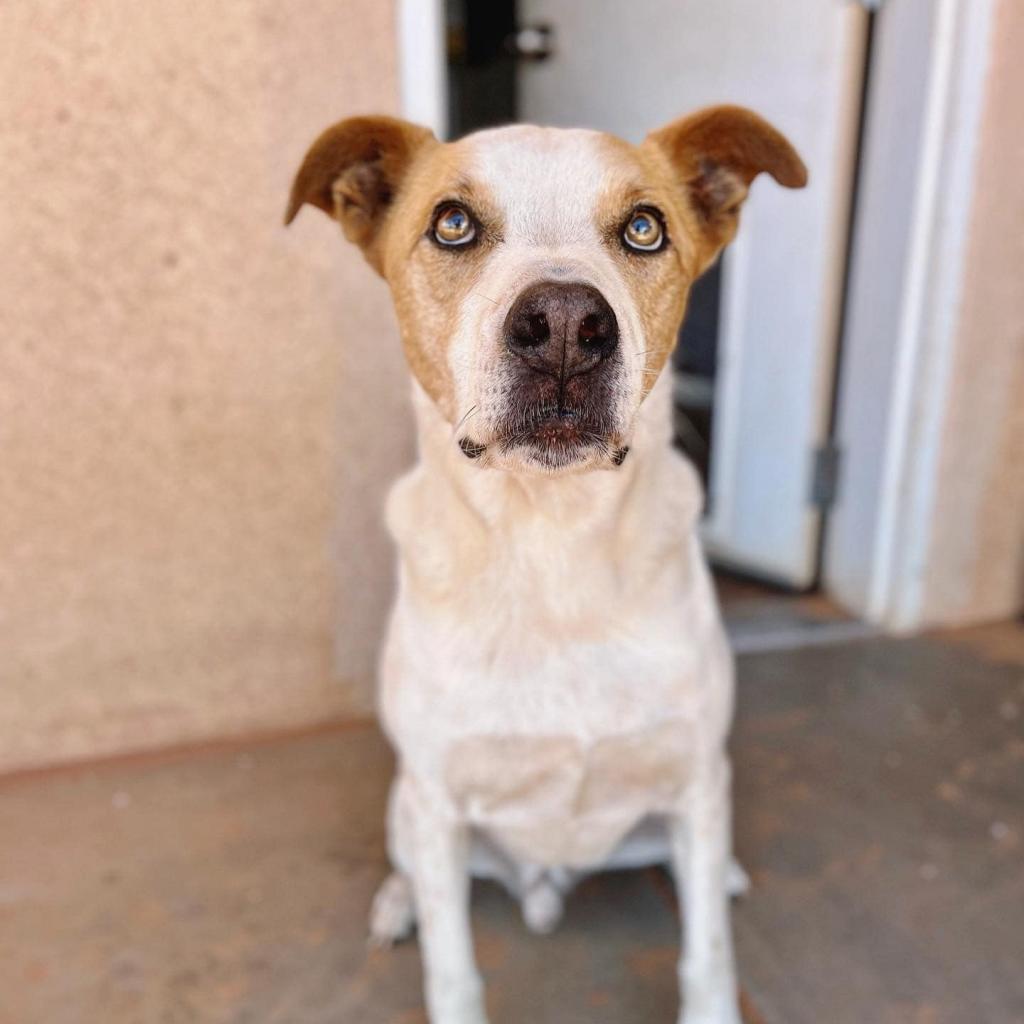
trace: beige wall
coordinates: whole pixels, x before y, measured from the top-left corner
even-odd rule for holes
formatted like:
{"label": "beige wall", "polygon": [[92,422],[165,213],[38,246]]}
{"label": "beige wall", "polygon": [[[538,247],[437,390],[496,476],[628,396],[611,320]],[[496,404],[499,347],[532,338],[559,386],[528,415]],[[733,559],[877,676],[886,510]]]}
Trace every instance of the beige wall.
{"label": "beige wall", "polygon": [[287,234],[280,224],[291,174],[314,133],[346,112],[395,110],[397,93],[392,4],[378,0],[309,0],[301,5],[255,0],[227,4],[51,0],[5,5],[0,15],[2,228],[0,326],[0,769],[258,730],[299,726],[367,709],[376,636],[390,585],[390,557],[378,520],[382,489],[410,455],[403,377],[386,291],[321,214],[307,210]]}
{"label": "beige wall", "polygon": [[1024,95],[1024,6],[1017,0],[998,0],[993,31],[993,50],[987,86],[962,300],[935,500],[932,540],[925,583],[924,621],[931,624],[981,621],[1010,615],[1024,608],[1024,287],[1021,276],[1024,271],[1024,117],[1021,106]]}

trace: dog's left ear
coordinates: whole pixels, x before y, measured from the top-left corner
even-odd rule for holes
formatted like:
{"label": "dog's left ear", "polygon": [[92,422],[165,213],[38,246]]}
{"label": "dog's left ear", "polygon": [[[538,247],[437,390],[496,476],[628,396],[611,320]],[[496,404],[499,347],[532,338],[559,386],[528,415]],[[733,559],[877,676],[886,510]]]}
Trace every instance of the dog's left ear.
{"label": "dog's left ear", "polygon": [[646,143],[656,146],[666,155],[697,216],[702,234],[700,252],[702,271],[735,235],[738,225],[739,209],[747,195],[751,182],[760,172],[767,172],[781,185],[791,188],[802,188],[807,182],[807,169],[789,141],[769,123],[748,109],[736,106],[717,106],[702,110],[673,122],[648,136]]}
{"label": "dog's left ear", "polygon": [[289,225],[305,203],[313,204],[339,221],[348,240],[360,246],[371,265],[380,272],[381,258],[378,242],[388,212],[416,155],[424,145],[436,140],[430,130],[400,119],[382,116],[349,118],[328,128],[315,141],[307,153],[294,181],[284,223]]}

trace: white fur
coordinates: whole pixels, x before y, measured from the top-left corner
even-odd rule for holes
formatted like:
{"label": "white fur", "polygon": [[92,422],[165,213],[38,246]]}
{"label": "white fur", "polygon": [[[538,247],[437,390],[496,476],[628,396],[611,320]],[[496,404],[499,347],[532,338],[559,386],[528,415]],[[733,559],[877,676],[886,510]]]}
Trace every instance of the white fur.
{"label": "white fur", "polygon": [[425,959],[428,1008],[432,1024],[484,1024],[485,1009],[469,931],[469,873],[498,878],[523,900],[525,921],[539,931],[554,927],[564,893],[583,872],[671,860],[680,884],[688,939],[680,968],[686,1024],[739,1024],[726,894],[730,849],[729,767],[724,747],[732,712],[732,666],[708,572],[694,531],[703,496],[693,468],[670,448],[670,382],[661,380],[642,404],[639,358],[645,346],[643,325],[594,225],[593,208],[609,172],[590,133],[510,129],[482,136],[473,175],[484,180],[506,210],[506,233],[461,315],[451,357],[461,408],[481,407],[474,433],[500,410],[500,324],[519,289],[548,275],[587,281],[602,291],[617,313],[625,355],[619,416],[633,448],[622,467],[546,475],[524,473],[513,463],[485,469],[459,452],[452,427],[417,386],[414,393],[420,443],[420,463],[392,490],[387,519],[400,553],[400,584],[382,660],[380,716],[400,758],[389,814],[390,853],[396,870],[375,904],[373,930],[377,941],[392,941],[410,928],[414,903]]}
{"label": "white fur", "polygon": [[[503,411],[506,398],[502,375],[505,347],[501,328],[512,303],[525,288],[540,280],[563,280],[590,284],[603,294],[616,312],[623,360],[618,383],[620,400],[614,414],[620,432],[628,432],[643,379],[647,337],[627,288],[597,229],[593,210],[616,176],[631,185],[628,170],[610,167],[599,132],[518,126],[479,133],[475,138],[474,160],[466,169],[471,179],[484,181],[505,214],[502,245],[494,251],[462,310],[448,356],[456,389],[456,407],[474,441],[487,441]],[[522,453],[507,456],[489,450],[483,465],[524,470]]]}

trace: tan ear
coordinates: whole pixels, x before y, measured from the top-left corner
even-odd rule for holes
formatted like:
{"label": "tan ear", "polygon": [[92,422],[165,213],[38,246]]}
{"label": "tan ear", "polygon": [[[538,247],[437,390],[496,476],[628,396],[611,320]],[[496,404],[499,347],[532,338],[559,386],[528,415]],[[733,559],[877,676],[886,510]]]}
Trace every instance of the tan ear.
{"label": "tan ear", "polygon": [[769,123],[748,109],[736,106],[717,106],[702,110],[673,122],[648,136],[648,141],[667,155],[699,221],[703,233],[702,268],[711,262],[722,247],[730,242],[737,231],[739,210],[753,180],[760,172],[767,172],[781,185],[791,188],[804,187],[808,177],[804,164],[788,140]]}
{"label": "tan ear", "polygon": [[435,138],[428,129],[392,117],[377,116],[351,118],[335,124],[320,135],[308,151],[294,181],[284,223],[289,225],[305,202],[317,206],[339,221],[347,238],[362,248],[368,260],[379,270],[380,262],[376,245],[386,213],[419,149]]}

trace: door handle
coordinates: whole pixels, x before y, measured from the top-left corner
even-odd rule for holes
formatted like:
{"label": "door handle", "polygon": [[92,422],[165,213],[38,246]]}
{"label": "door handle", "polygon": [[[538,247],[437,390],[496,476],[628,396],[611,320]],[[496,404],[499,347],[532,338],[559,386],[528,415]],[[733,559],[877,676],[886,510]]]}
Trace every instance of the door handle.
{"label": "door handle", "polygon": [[555,47],[555,31],[552,25],[545,23],[534,23],[519,27],[510,38],[508,44],[511,51],[518,59],[526,61],[537,62],[549,59],[553,55]]}

